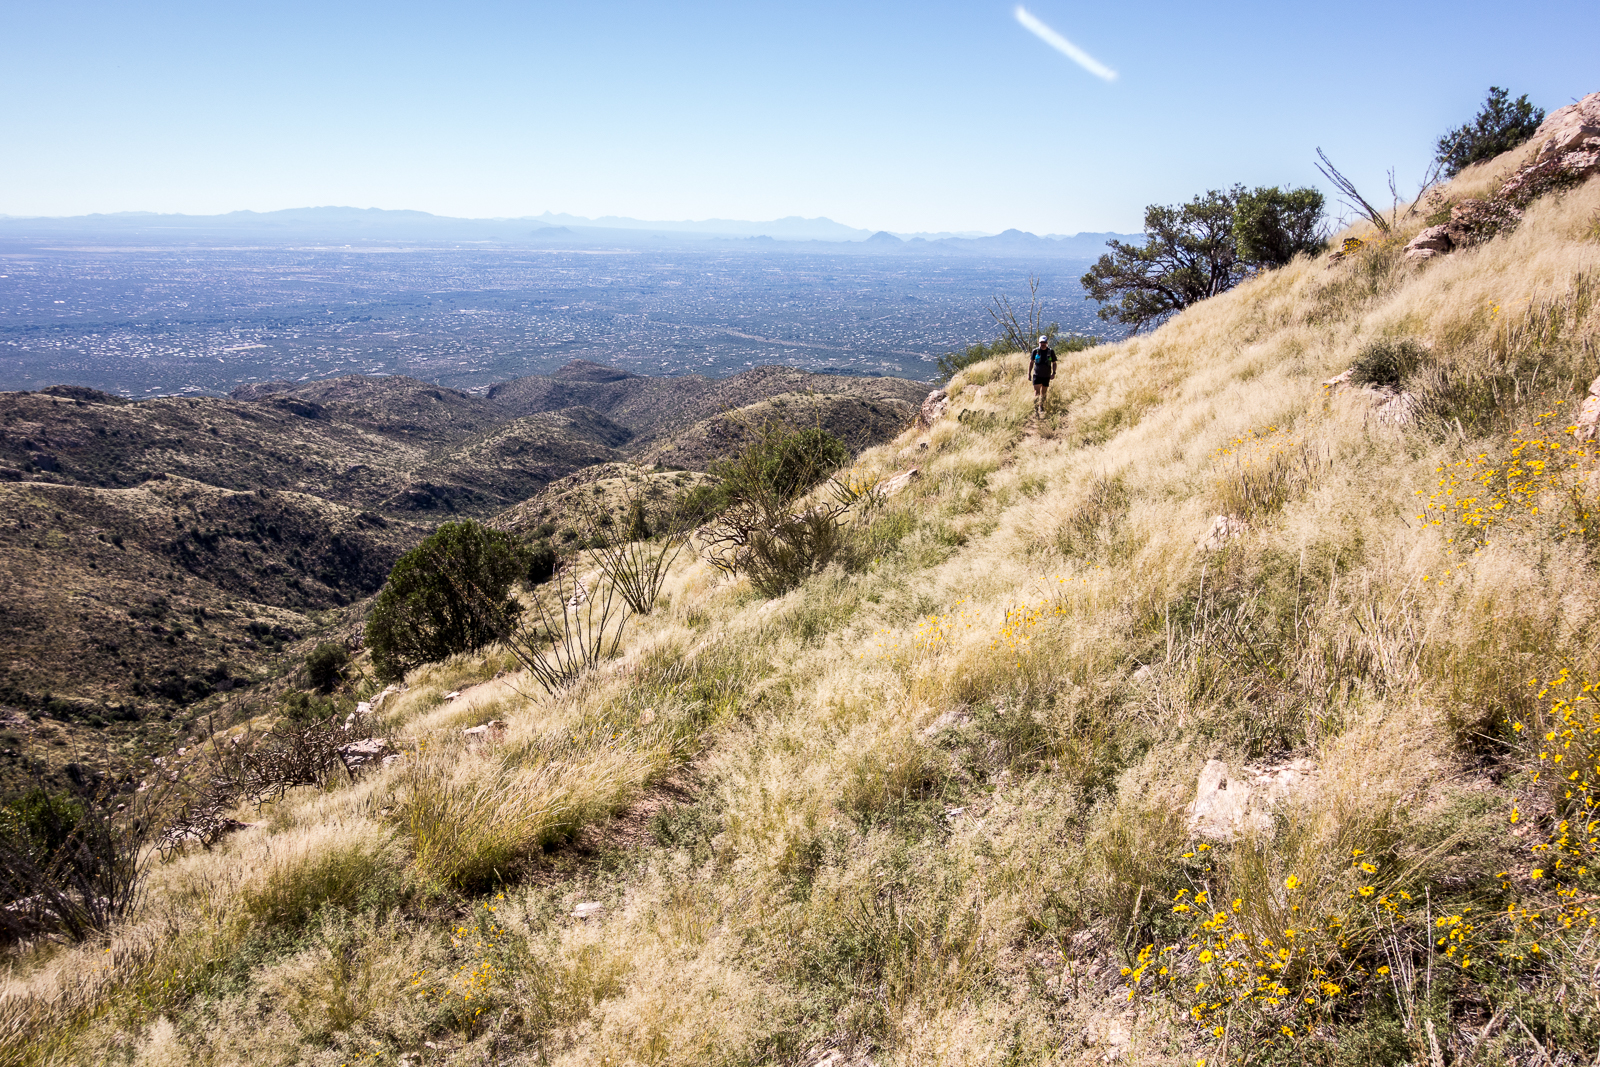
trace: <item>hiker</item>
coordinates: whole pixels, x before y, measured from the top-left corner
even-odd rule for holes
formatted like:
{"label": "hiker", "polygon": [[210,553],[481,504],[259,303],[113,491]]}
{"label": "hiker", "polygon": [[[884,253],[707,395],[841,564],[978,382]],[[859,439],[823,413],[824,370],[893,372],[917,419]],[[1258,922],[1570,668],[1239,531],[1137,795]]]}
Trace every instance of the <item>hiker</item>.
{"label": "hiker", "polygon": [[1049,346],[1047,336],[1039,336],[1037,348],[1031,353],[1029,375],[1029,380],[1033,383],[1036,415],[1044,416],[1049,385],[1055,373],[1056,353]]}

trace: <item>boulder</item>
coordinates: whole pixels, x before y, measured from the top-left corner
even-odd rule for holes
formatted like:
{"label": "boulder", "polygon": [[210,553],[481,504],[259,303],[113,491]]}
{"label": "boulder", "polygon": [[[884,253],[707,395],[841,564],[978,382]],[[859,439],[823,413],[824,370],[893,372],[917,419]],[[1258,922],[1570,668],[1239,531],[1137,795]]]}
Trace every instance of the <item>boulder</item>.
{"label": "boulder", "polygon": [[1549,114],[1536,131],[1533,138],[1539,145],[1536,161],[1559,159],[1568,167],[1581,172],[1592,172],[1600,168],[1600,92],[1594,92],[1574,103]]}
{"label": "boulder", "polygon": [[1600,437],[1600,376],[1589,385],[1588,395],[1580,407],[1575,421],[1574,434],[1579,441],[1593,441]]}
{"label": "boulder", "polygon": [[894,495],[903,489],[920,476],[920,468],[912,467],[907,470],[893,476],[877,484],[872,491],[882,497],[886,498]]}
{"label": "boulder", "polygon": [[1272,824],[1272,810],[1312,785],[1316,767],[1310,760],[1300,759],[1281,764],[1245,770],[1243,775],[1235,776],[1226,762],[1209,759],[1200,772],[1195,800],[1187,808],[1189,834],[1206,840],[1228,841],[1242,834],[1268,831]]}
{"label": "boulder", "polygon": [[1241,517],[1230,515],[1218,515],[1214,519],[1210,528],[1199,546],[1201,552],[1208,553],[1221,550],[1228,542],[1244,534],[1249,528],[1248,522]]}
{"label": "boulder", "polygon": [[929,393],[921,405],[916,421],[916,425],[921,428],[929,428],[947,412],[950,403],[947,390],[939,389]]}
{"label": "boulder", "polygon": [[470,742],[479,742],[498,741],[504,737],[506,730],[506,723],[499,720],[491,720],[480,725],[462,730],[463,736]]}
{"label": "boulder", "polygon": [[336,750],[340,759],[353,778],[358,772],[386,765],[398,756],[384,738],[369,738],[339,746]]}
{"label": "boulder", "polygon": [[1387,388],[1376,388],[1362,391],[1371,394],[1372,406],[1372,417],[1377,423],[1398,427],[1410,426],[1415,422],[1418,409],[1418,402],[1415,395],[1406,391]]}
{"label": "boulder", "polygon": [[603,914],[605,906],[600,902],[585,902],[577,904],[570,916],[578,919],[585,920],[592,918],[598,918]]}
{"label": "boulder", "polygon": [[1404,257],[1409,260],[1424,260],[1452,251],[1453,247],[1448,225],[1437,225],[1425,229],[1418,234],[1405,246]]}

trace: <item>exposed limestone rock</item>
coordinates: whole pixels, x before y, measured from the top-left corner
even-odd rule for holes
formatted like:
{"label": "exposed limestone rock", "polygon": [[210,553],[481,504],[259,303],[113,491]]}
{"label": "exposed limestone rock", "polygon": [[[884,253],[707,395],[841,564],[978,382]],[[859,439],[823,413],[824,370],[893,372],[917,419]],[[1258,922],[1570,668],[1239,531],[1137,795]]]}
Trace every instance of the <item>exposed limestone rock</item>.
{"label": "exposed limestone rock", "polygon": [[1595,92],[1548,115],[1534,134],[1534,140],[1540,144],[1536,162],[1559,158],[1567,168],[1585,175],[1600,170],[1600,92]]}
{"label": "exposed limestone rock", "polygon": [[1426,259],[1452,251],[1453,247],[1448,225],[1438,225],[1424,229],[1406,245],[1404,255],[1406,259]]}
{"label": "exposed limestone rock", "polygon": [[1373,406],[1372,418],[1379,423],[1399,427],[1409,426],[1415,422],[1418,404],[1416,396],[1406,391],[1387,388],[1369,388],[1361,391],[1370,394]]}
{"label": "exposed limestone rock", "polygon": [[577,904],[570,916],[582,920],[593,918],[598,918],[603,914],[605,907],[602,902],[585,902]]}
{"label": "exposed limestone rock", "polygon": [[1218,515],[1214,519],[1210,529],[1202,540],[1199,547],[1201,552],[1208,553],[1221,550],[1228,542],[1244,534],[1249,528],[1248,522],[1241,517],[1230,515]]}
{"label": "exposed limestone rock", "polygon": [[1600,376],[1589,385],[1589,394],[1580,406],[1575,422],[1574,435],[1581,441],[1593,441],[1600,437]]}
{"label": "exposed limestone rock", "polygon": [[1321,383],[1324,387],[1335,391],[1348,390],[1350,396],[1361,398],[1371,405],[1371,418],[1380,424],[1398,427],[1407,427],[1415,423],[1419,408],[1419,401],[1415,394],[1389,386],[1364,386],[1357,388],[1351,387],[1352,369],[1348,369],[1338,375]]}
{"label": "exposed limestone rock", "polygon": [[1477,244],[1514,228],[1521,219],[1525,205],[1540,196],[1600,173],[1600,91],[1549,115],[1532,137],[1538,148],[1533,160],[1516,170],[1488,200],[1465,199],[1451,207],[1449,223],[1424,229],[1406,245],[1404,255],[1407,260],[1423,261]]}
{"label": "exposed limestone rock", "polygon": [[498,741],[504,737],[506,730],[506,723],[500,720],[490,720],[490,721],[471,728],[463,728],[462,733],[469,742],[479,742]]}
{"label": "exposed limestone rock", "polygon": [[921,428],[929,428],[947,412],[950,403],[947,390],[939,389],[929,393],[922,404],[917,417],[916,425]]}
{"label": "exposed limestone rock", "polygon": [[920,477],[920,468],[912,467],[879,483],[872,491],[882,497],[886,498],[894,495],[906,487],[914,480]]}
{"label": "exposed limestone rock", "polygon": [[386,740],[381,738],[372,738],[345,744],[336,749],[339,757],[353,778],[358,772],[389,764],[399,758],[397,753],[391,748]]}
{"label": "exposed limestone rock", "polygon": [[1315,770],[1312,760],[1301,759],[1278,765],[1248,770],[1244,775],[1234,776],[1228,764],[1219,760],[1208,760],[1200,773],[1195,801],[1187,808],[1189,833],[1207,840],[1226,841],[1244,833],[1267,831],[1271,826],[1271,811],[1295,794],[1311,786]]}

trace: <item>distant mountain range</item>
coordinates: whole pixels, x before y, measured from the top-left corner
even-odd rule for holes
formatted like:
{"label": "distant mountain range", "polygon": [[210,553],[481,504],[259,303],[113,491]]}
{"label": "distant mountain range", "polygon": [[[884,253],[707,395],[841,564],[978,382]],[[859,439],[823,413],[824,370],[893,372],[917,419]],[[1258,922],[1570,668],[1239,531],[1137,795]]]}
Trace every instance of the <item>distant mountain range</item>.
{"label": "distant mountain range", "polygon": [[791,217],[763,222],[719,219],[667,222],[608,216],[595,219],[552,213],[527,218],[463,219],[406,210],[317,207],[264,212],[238,211],[216,216],[131,212],[65,217],[0,217],[0,241],[93,241],[112,244],[215,245],[355,244],[368,245],[459,245],[552,248],[612,248],[643,249],[684,246],[826,251],[871,254],[974,254],[994,256],[1046,256],[1077,259],[1097,258],[1108,239],[1137,236],[1109,233],[1040,236],[1014,229],[993,236],[974,233],[893,233],[849,227],[826,218]]}

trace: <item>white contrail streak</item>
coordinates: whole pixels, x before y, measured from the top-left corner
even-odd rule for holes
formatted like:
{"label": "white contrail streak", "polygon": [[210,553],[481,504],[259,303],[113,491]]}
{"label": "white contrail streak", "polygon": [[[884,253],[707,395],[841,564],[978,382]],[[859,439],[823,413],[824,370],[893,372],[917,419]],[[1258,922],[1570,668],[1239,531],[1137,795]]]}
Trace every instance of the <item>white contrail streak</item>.
{"label": "white contrail streak", "polygon": [[1059,51],[1091,73],[1107,81],[1114,81],[1118,76],[1116,72],[1101,63],[1032,14],[1019,4],[1015,9],[1015,17],[1020,24],[1047,44]]}

